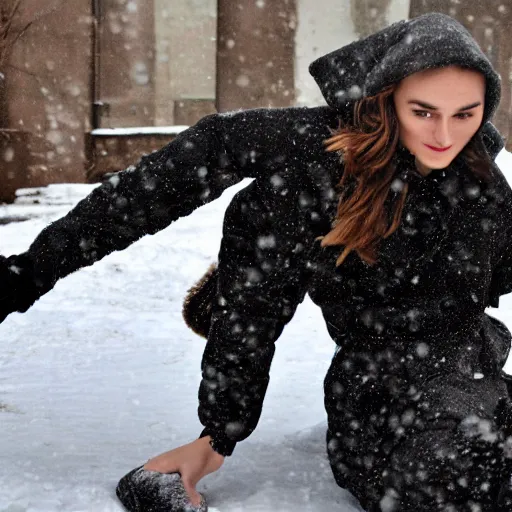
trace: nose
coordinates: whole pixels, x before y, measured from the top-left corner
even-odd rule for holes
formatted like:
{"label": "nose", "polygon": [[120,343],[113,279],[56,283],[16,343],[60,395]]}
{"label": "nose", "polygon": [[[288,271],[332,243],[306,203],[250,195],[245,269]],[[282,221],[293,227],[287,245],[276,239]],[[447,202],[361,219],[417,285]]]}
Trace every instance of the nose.
{"label": "nose", "polygon": [[438,146],[443,148],[452,145],[452,138],[448,119],[441,119],[435,124],[434,139]]}

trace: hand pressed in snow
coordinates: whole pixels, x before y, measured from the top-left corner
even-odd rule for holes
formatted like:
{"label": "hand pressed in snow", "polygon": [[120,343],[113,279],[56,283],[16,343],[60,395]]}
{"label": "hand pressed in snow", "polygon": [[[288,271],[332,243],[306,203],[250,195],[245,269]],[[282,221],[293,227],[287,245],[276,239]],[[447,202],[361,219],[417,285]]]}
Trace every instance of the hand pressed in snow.
{"label": "hand pressed in snow", "polygon": [[185,489],[190,499],[191,503],[195,506],[199,506],[201,499],[200,495],[196,489],[197,483],[205,476],[218,470],[223,464],[225,457],[214,451],[210,444],[211,436],[206,436],[190,443],[161,454],[150,460],[144,465],[144,470],[156,471],[162,473],[179,473]]}

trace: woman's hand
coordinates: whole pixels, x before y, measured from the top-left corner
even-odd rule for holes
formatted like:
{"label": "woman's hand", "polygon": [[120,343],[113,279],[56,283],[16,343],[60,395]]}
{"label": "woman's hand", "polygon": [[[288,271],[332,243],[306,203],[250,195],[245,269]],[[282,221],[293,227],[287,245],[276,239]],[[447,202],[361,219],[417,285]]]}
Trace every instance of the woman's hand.
{"label": "woman's hand", "polygon": [[[24,255],[14,255],[7,258],[0,254],[0,324],[10,314],[16,311],[25,312],[37,299],[45,291],[38,291],[37,287],[33,278],[32,264],[28,257]],[[52,287],[45,290],[46,291]]]}
{"label": "woman's hand", "polygon": [[164,453],[150,460],[144,465],[144,469],[164,473],[171,473],[176,472],[180,474],[184,487],[188,494],[191,501],[194,506],[199,506],[200,502],[200,496],[196,489],[196,485],[204,476],[217,470],[221,467],[224,461],[224,457],[213,450],[209,443],[211,439],[210,436],[206,436],[190,443],[172,450]]}

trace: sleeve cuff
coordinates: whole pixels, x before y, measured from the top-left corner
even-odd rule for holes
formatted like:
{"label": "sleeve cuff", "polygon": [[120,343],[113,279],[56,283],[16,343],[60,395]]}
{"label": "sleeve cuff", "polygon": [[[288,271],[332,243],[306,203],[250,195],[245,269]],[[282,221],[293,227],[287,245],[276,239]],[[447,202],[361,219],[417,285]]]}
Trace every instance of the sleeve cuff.
{"label": "sleeve cuff", "polygon": [[38,281],[35,279],[32,259],[25,253],[9,256],[5,261],[10,278],[7,284],[7,289],[9,289],[13,295],[12,299],[12,311],[17,311],[22,313],[26,312],[41,295],[45,293],[38,288]]}
{"label": "sleeve cuff", "polygon": [[231,456],[237,443],[237,442],[230,439],[225,436],[217,431],[213,431],[205,427],[198,438],[202,438],[207,436],[211,437],[210,445],[212,446],[213,450],[223,456]]}

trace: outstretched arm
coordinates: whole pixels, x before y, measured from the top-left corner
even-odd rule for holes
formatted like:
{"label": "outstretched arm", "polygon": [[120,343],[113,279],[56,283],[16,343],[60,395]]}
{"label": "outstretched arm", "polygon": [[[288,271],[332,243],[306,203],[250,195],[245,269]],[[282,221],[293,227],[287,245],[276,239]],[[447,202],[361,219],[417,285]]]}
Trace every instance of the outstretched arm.
{"label": "outstretched arm", "polygon": [[0,321],[13,311],[25,311],[42,295],[51,289],[57,280],[85,266],[92,264],[111,252],[123,249],[146,234],[156,233],[178,218],[187,215],[200,206],[215,199],[228,187],[247,177],[268,183],[283,169],[305,168],[304,160],[310,159],[310,152],[317,154],[332,127],[337,125],[337,114],[327,107],[316,108],[256,109],[227,114],[216,114],[204,118],[193,127],[183,132],[164,148],[144,158],[134,167],[114,175],[95,190],[64,217],[43,230],[26,253],[0,261]]}
{"label": "outstretched arm", "polygon": [[25,311],[42,295],[54,287],[57,280],[81,268],[92,264],[111,252],[125,248],[146,234],[153,234],[169,225],[175,219],[189,214],[198,207],[218,197],[224,189],[244,178],[242,167],[233,161],[226,148],[223,133],[225,123],[222,116],[212,115],[203,119],[193,127],[183,132],[168,145],[156,152],[145,157],[135,166],[111,176],[65,216],[51,224],[41,232],[26,253],[0,261],[0,321],[12,311]]}
{"label": "outstretched arm", "polygon": [[135,166],[110,177],[64,217],[51,224],[39,235],[26,253],[0,260],[0,321],[13,311],[25,311],[42,295],[51,289],[58,280],[82,267],[92,264],[111,252],[125,248],[146,234],[154,234],[180,217],[188,215],[198,207],[215,199],[227,188],[246,177],[258,178],[283,164],[283,140],[294,136],[302,125],[309,122],[308,109],[255,109],[224,115],[213,115],[205,117],[193,127],[183,132],[164,148],[144,158]]}
{"label": "outstretched arm", "polygon": [[219,115],[205,118],[193,127],[180,134],[176,139],[158,151],[142,158],[137,165],[113,175],[97,188],[65,216],[44,229],[25,254],[32,262],[35,281],[42,293],[53,287],[56,281],[82,267],[90,265],[112,252],[123,249],[147,234],[154,234],[178,218],[189,214],[195,209],[219,196],[223,190],[242,179],[242,171],[231,159],[222,140],[223,121]]}

